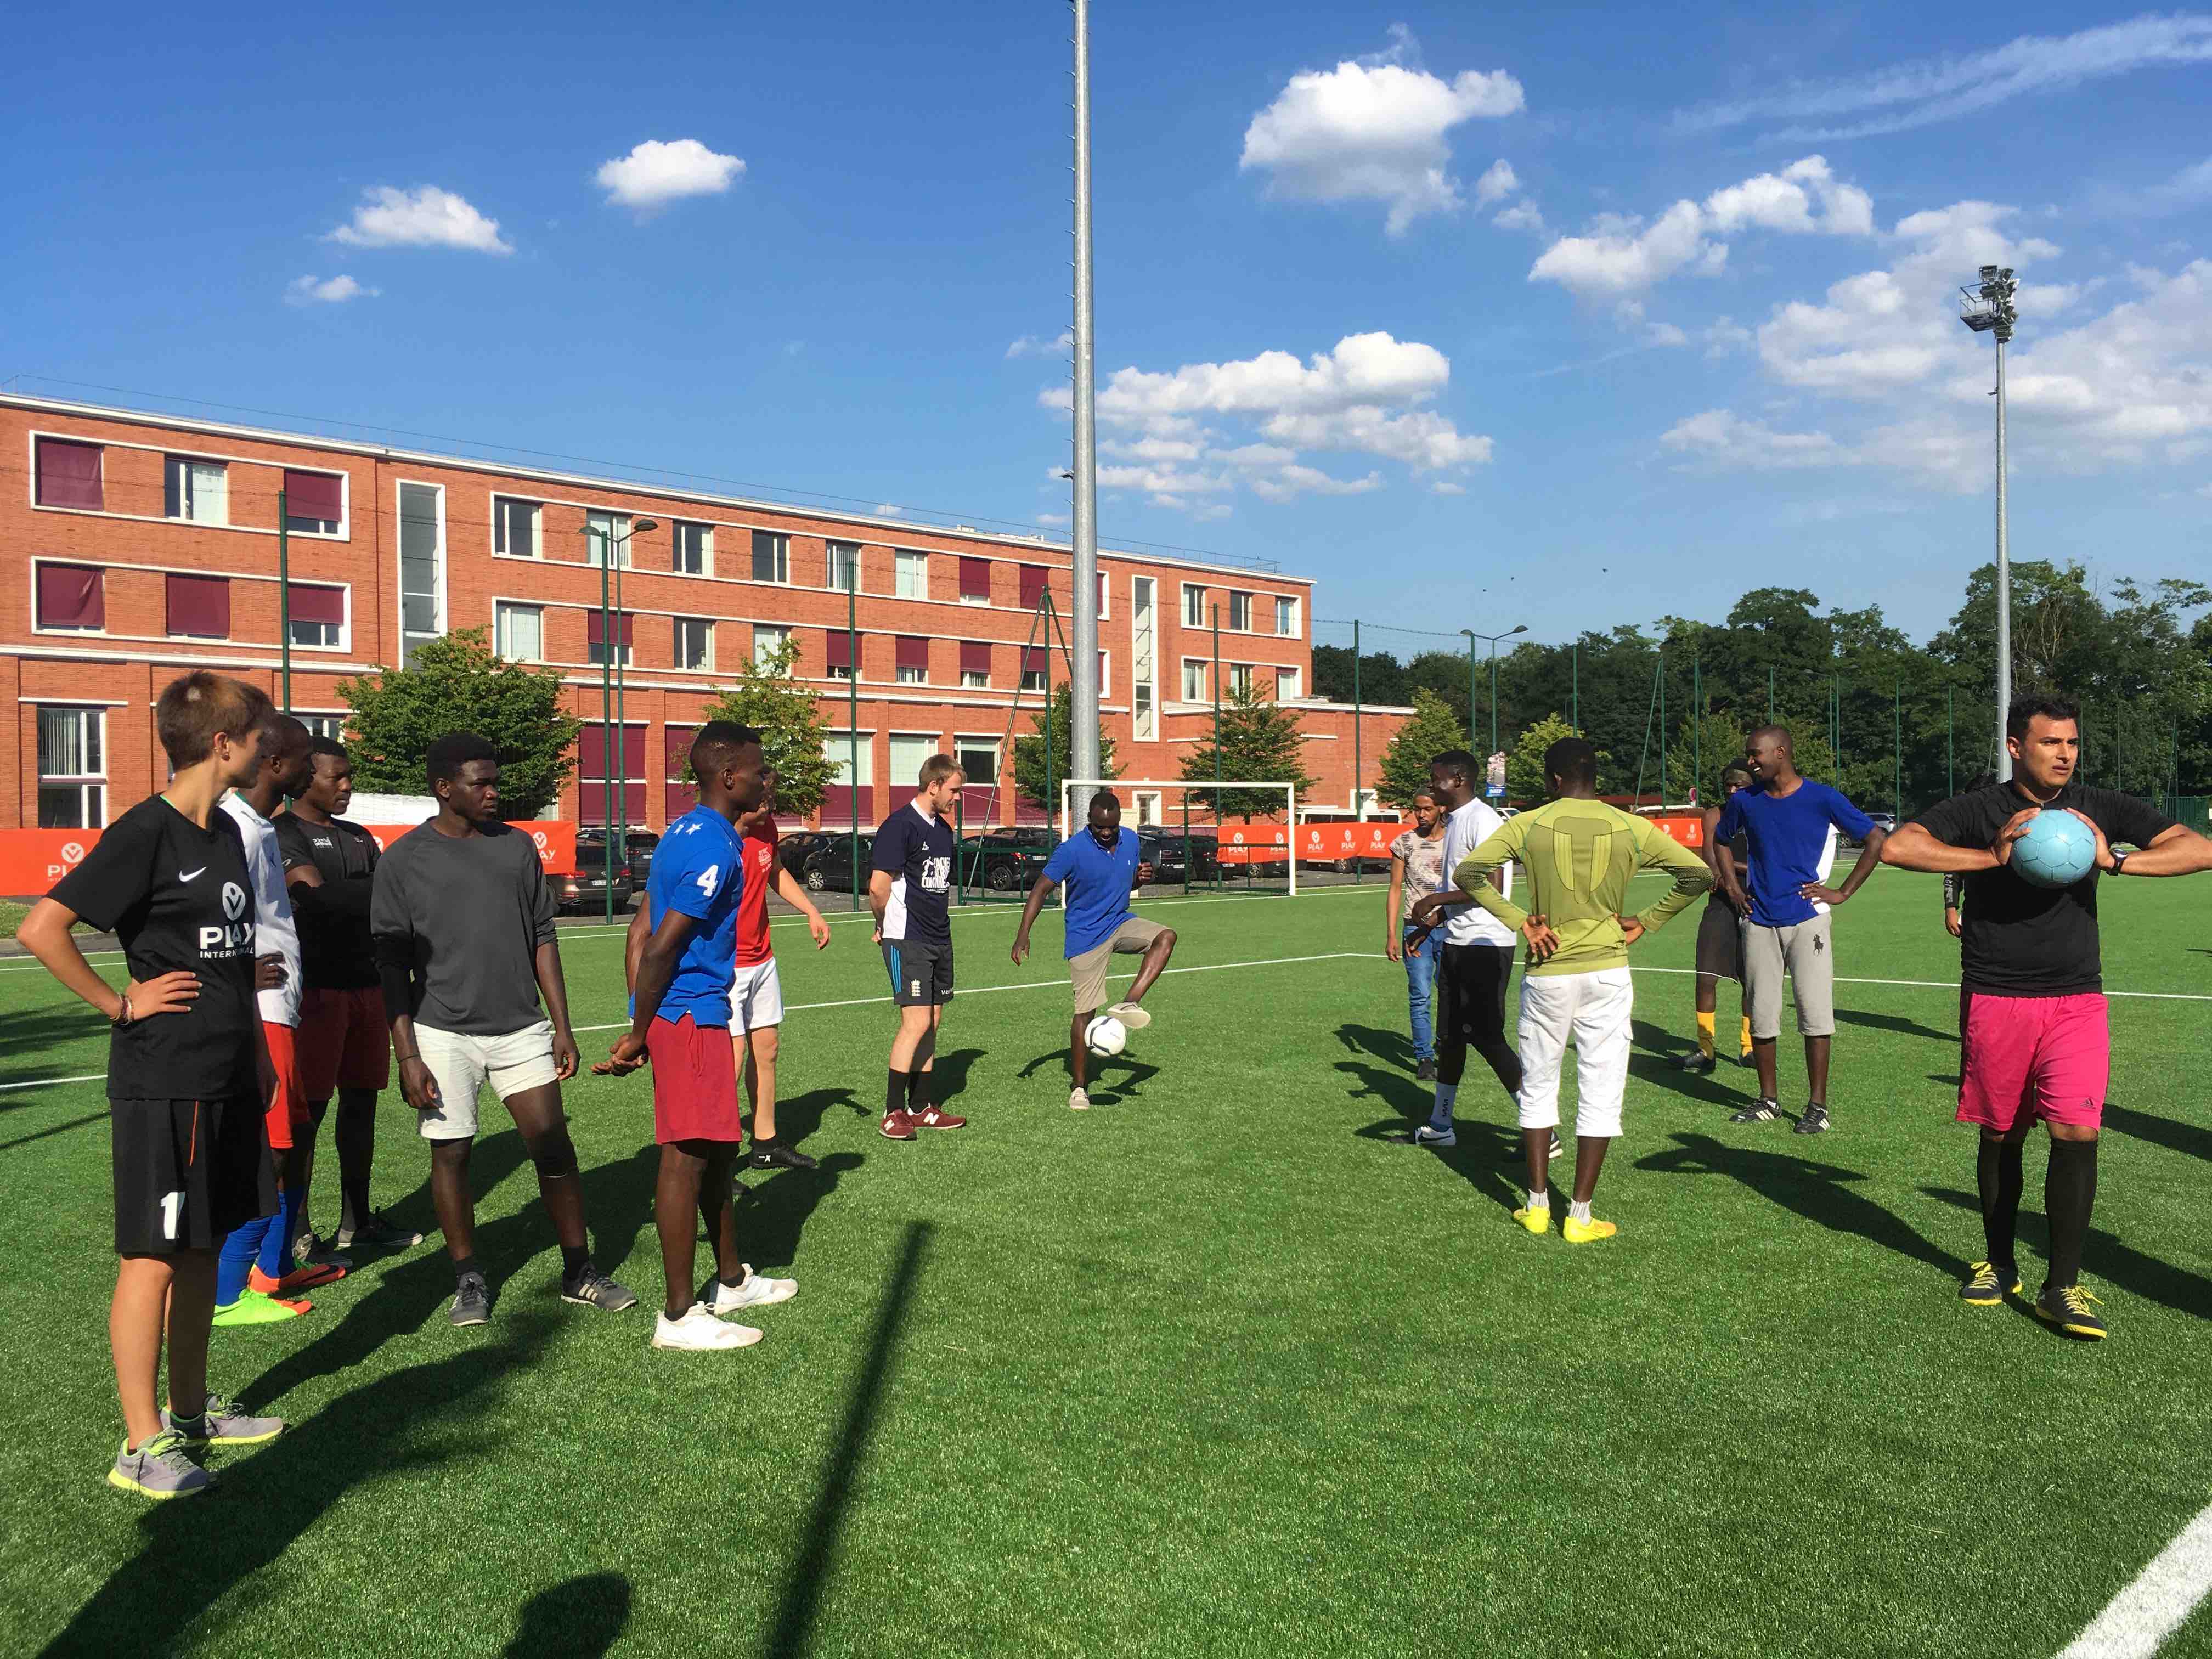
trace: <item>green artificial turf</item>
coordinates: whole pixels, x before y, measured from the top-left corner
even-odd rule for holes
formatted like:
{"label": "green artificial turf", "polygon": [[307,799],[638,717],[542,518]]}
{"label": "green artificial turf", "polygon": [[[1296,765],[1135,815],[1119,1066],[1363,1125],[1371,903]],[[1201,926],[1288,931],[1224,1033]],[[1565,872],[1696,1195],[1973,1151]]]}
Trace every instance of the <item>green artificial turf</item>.
{"label": "green artificial turf", "polygon": [[[1498,1158],[1505,1103],[1476,1064],[1462,1094],[1460,1146],[1440,1155],[1396,1140],[1427,1097],[1411,1080],[1402,972],[1381,957],[1377,890],[1148,908],[1182,937],[1177,973],[1085,1115],[1068,1112],[1059,1054],[1068,1014],[1052,918],[1018,969],[1005,908],[956,920],[960,984],[937,1073],[969,1128],[898,1146],[874,1133],[891,1018],[865,924],[841,923],[826,952],[783,927],[785,1121],[823,1169],[753,1178],[744,1253],[804,1289],[757,1316],[769,1340],[734,1355],[655,1354],[650,1082],[584,1079],[568,1089],[599,1260],[644,1299],[623,1316],[564,1306],[530,1170],[509,1127],[478,1147],[479,1242],[500,1299],[489,1328],[455,1333],[442,1316],[453,1283],[436,1243],[365,1264],[290,1325],[216,1334],[216,1383],[295,1425],[270,1447],[216,1456],[215,1496],[153,1507],[102,1484],[119,1434],[107,1358],[109,1145],[98,1082],[0,1092],[9,1427],[0,1457],[0,1640],[11,1653],[553,1654],[2053,1654],[2212,1498],[2212,1291],[2205,1001],[2114,999],[2115,1068],[2087,1273],[2114,1330],[2094,1347],[2053,1336],[2017,1307],[1969,1311],[1954,1300],[1962,1261],[1980,1253],[1971,1132],[1953,1124],[1956,946],[1941,930],[1935,881],[1884,871],[1836,920],[1838,966],[1841,984],[1831,1136],[1726,1122],[1750,1074],[1686,1079],[1672,1067],[1690,1032],[1693,915],[1638,948],[1637,1051],[1626,1121],[1597,1204],[1621,1236],[1582,1249],[1512,1226],[1516,1170]],[[2212,994],[2200,924],[2212,884],[2121,881],[2104,889],[2109,988]],[[101,1028],[27,963],[0,963],[0,1083],[102,1071]],[[428,1227],[424,1151],[388,1095],[378,1146],[376,1201]],[[562,936],[578,1024],[620,1017],[617,935]],[[2043,1245],[2040,1146],[2031,1152],[2022,1259],[2033,1279]],[[2212,1647],[2212,1614],[2200,1613],[2167,1651]],[[1784,1100],[1802,1102],[1802,1056],[1784,1039]],[[335,1219],[327,1146],[315,1218]]]}

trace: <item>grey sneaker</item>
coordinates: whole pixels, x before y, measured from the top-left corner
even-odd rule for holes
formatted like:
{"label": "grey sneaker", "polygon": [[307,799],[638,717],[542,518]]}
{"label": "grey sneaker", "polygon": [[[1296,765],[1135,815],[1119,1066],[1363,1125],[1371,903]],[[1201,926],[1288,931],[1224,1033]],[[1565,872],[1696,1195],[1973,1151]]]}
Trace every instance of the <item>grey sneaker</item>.
{"label": "grey sneaker", "polygon": [[106,1478],[112,1486],[157,1501],[197,1494],[214,1486],[214,1477],[185,1455],[185,1441],[181,1435],[166,1427],[133,1452],[125,1442]]}
{"label": "grey sneaker", "polygon": [[1434,1084],[1437,1079],[1438,1071],[1437,1060],[1433,1058],[1418,1060],[1413,1076],[1415,1082]]}
{"label": "grey sneaker", "polygon": [[356,1248],[375,1249],[404,1249],[422,1243],[424,1236],[421,1231],[404,1228],[391,1222],[384,1213],[373,1212],[359,1226],[350,1229],[341,1226],[336,1236],[337,1249],[343,1251]]}
{"label": "grey sneaker", "polygon": [[353,1265],[351,1259],[312,1232],[303,1234],[295,1243],[293,1253],[296,1266],[333,1266],[343,1270],[349,1270]]}
{"label": "grey sneaker", "polygon": [[239,1409],[235,1405],[210,1390],[206,1392],[202,1413],[197,1418],[183,1418],[167,1409],[161,1413],[164,1428],[179,1435],[189,1445],[247,1445],[262,1443],[276,1438],[287,1426],[280,1418],[252,1416]]}
{"label": "grey sneaker", "polygon": [[562,1280],[561,1293],[563,1300],[609,1311],[621,1311],[635,1306],[638,1299],[629,1289],[607,1276],[588,1261],[574,1279]]}
{"label": "grey sneaker", "polygon": [[1441,1148],[1454,1147],[1456,1144],[1455,1127],[1437,1128],[1425,1122],[1415,1129],[1412,1141],[1415,1146]]}
{"label": "grey sneaker", "polygon": [[480,1274],[470,1273],[459,1278],[456,1292],[449,1309],[449,1322],[455,1327],[477,1326],[489,1323],[490,1311],[490,1300],[486,1281]]}

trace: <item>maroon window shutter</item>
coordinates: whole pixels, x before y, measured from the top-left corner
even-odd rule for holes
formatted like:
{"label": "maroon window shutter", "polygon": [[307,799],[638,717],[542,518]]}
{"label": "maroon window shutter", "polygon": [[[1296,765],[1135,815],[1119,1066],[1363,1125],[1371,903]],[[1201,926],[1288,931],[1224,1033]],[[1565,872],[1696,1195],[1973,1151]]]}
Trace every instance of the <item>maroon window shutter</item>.
{"label": "maroon window shutter", "polygon": [[958,565],[959,593],[963,598],[977,598],[988,599],[990,594],[990,560],[963,556]]}
{"label": "maroon window shutter", "polygon": [[846,630],[826,630],[826,666],[830,669],[850,669],[853,665],[854,636]]}
{"label": "maroon window shutter", "polygon": [[595,778],[604,781],[607,751],[605,740],[606,726],[600,723],[591,723],[582,727],[579,736],[577,773],[580,780],[587,781]]}
{"label": "maroon window shutter", "polygon": [[690,771],[689,751],[698,729],[693,726],[669,723],[665,726],[665,777],[664,787],[664,811],[666,817],[671,823],[697,805],[697,788]]}
{"label": "maroon window shutter", "polygon": [[40,627],[100,629],[105,628],[103,569],[72,565],[42,564],[38,568],[37,610]]}
{"label": "maroon window shutter", "polygon": [[634,647],[633,629],[635,620],[634,613],[617,612],[615,617],[619,643],[624,650]]}
{"label": "maroon window shutter", "polygon": [[1035,609],[1047,590],[1048,573],[1044,568],[1024,565],[1021,569],[1020,586],[1020,603],[1024,609]]}
{"label": "maroon window shutter", "polygon": [[337,522],[343,519],[342,479],[337,475],[285,469],[283,476],[288,517]]}
{"label": "maroon window shutter", "polygon": [[916,669],[927,672],[929,658],[929,640],[925,636],[896,636],[896,665],[902,669]]}
{"label": "maroon window shutter", "polygon": [[103,450],[100,446],[40,437],[36,441],[37,499],[39,505],[101,510],[103,507],[102,470]]}
{"label": "maroon window shutter", "polygon": [[338,586],[290,584],[289,599],[290,617],[295,621],[343,627],[345,620],[345,590]]}
{"label": "maroon window shutter", "polygon": [[1024,649],[1022,661],[1022,672],[1025,674],[1048,672],[1048,653],[1045,647],[1028,647]]}
{"label": "maroon window shutter", "polygon": [[638,779],[646,775],[646,730],[642,725],[627,724],[623,728],[622,755],[623,776],[626,779]]}
{"label": "maroon window shutter", "polygon": [[963,641],[961,644],[960,668],[963,673],[980,673],[988,677],[991,672],[992,649],[988,641]]}
{"label": "maroon window shutter", "polygon": [[600,646],[605,642],[607,613],[602,610],[593,609],[586,612],[587,645]]}
{"label": "maroon window shutter", "polygon": [[230,597],[228,579],[217,576],[173,574],[167,575],[167,634],[227,638],[230,631]]}

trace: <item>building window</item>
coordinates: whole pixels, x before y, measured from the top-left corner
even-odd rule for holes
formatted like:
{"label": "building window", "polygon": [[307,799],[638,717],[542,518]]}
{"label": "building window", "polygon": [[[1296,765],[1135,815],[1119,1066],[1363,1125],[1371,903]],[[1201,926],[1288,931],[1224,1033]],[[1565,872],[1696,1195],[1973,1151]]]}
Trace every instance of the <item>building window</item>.
{"label": "building window", "polygon": [[283,473],[285,527],[289,532],[336,536],[340,533],[344,515],[344,480],[342,475],[285,469]]}
{"label": "building window", "polygon": [[337,714],[318,714],[299,713],[295,715],[306,728],[311,737],[337,742],[343,742],[345,715]]}
{"label": "building window", "polygon": [[1188,702],[1201,702],[1207,700],[1206,684],[1206,663],[1186,659],[1182,665],[1182,699]]}
{"label": "building window", "polygon": [[36,566],[36,617],[39,629],[97,632],[105,630],[104,570],[94,567],[42,563]]}
{"label": "building window", "polygon": [[1038,609],[1044,600],[1048,586],[1048,572],[1045,568],[1024,565],[1020,568],[1019,586],[1020,604],[1023,609],[1033,611]]}
{"label": "building window", "polygon": [[586,514],[585,537],[587,564],[596,568],[607,562],[607,548],[616,549],[614,558],[618,568],[632,568],[632,550],[630,545],[631,521],[629,514],[592,510]]}
{"label": "building window", "polygon": [[673,526],[672,569],[678,573],[704,575],[712,574],[714,529],[709,524],[678,520]]}
{"label": "building window", "polygon": [[990,560],[963,556],[958,562],[959,599],[963,604],[988,605],[991,597]]}
{"label": "building window", "polygon": [[105,825],[104,709],[40,705],[38,709],[39,826],[48,829],[98,828]]}
{"label": "building window", "polygon": [[899,550],[895,553],[895,593],[896,597],[913,599],[927,599],[928,596],[927,574],[927,556],[924,553]]}
{"label": "building window", "polygon": [[1292,702],[1302,698],[1302,672],[1295,668],[1284,668],[1278,671],[1276,681],[1276,697],[1279,702]]}
{"label": "building window", "polygon": [[1097,692],[1102,700],[1110,696],[1112,693],[1109,654],[1103,651],[1097,653]]}
{"label": "building window", "polygon": [[1279,635],[1286,637],[1297,637],[1300,634],[1298,610],[1298,600],[1292,597],[1278,597],[1275,601],[1275,631]]}
{"label": "building window", "polygon": [[889,738],[889,777],[892,787],[911,792],[918,786],[922,765],[940,752],[938,738],[932,734],[893,733]]}
{"label": "building window", "polygon": [[1000,744],[997,740],[987,738],[956,738],[954,753],[968,786],[988,789],[997,784]]}
{"label": "building window", "polygon": [[536,558],[542,556],[542,509],[538,502],[514,498],[494,496],[493,502],[495,553],[512,556]]}
{"label": "building window", "polygon": [[538,661],[543,659],[543,611],[541,606],[499,603],[495,607],[495,651],[499,657],[514,661]]}
{"label": "building window", "polygon": [[1048,650],[1041,647],[1025,647],[1023,651],[1019,686],[1023,692],[1044,692],[1048,686]]}
{"label": "building window", "polygon": [[872,734],[865,732],[857,735],[857,776],[854,766],[855,752],[854,734],[848,731],[825,731],[823,736],[823,756],[834,769],[828,784],[834,787],[868,787],[872,786]]}
{"label": "building window", "polygon": [[104,452],[100,446],[41,437],[36,440],[34,455],[36,504],[43,506],[100,511],[104,507],[102,459]]}
{"label": "building window", "polygon": [[1206,627],[1205,602],[1205,589],[1200,586],[1184,584],[1182,588],[1183,626],[1194,628]]}
{"label": "building window", "polygon": [[226,577],[170,573],[165,578],[167,608],[167,634],[173,637],[227,639],[230,633],[230,582]]}
{"label": "building window", "polygon": [[1252,627],[1253,606],[1253,597],[1252,593],[1232,591],[1230,595],[1229,627],[1235,631],[1250,631]]}
{"label": "building window", "polygon": [[833,541],[827,543],[827,586],[836,591],[859,591],[860,546],[857,544]]}
{"label": "building window", "polygon": [[752,533],[751,576],[754,581],[787,584],[790,581],[788,536],[757,531]]}
{"label": "building window", "polygon": [[928,640],[927,636],[896,636],[895,676],[896,683],[915,684],[927,684],[928,678]]}
{"label": "building window", "polygon": [[345,641],[347,590],[340,586],[295,584],[288,586],[288,605],[290,641],[296,647],[343,649]]}
{"label": "building window", "polygon": [[854,635],[844,629],[825,629],[825,676],[830,679],[848,680],[854,678],[855,655],[858,641]]}
{"label": "building window", "polygon": [[1155,579],[1139,576],[1132,579],[1132,659],[1133,737],[1139,741],[1151,741],[1157,738]]}
{"label": "building window", "polygon": [[676,667],[682,670],[707,671],[713,668],[713,624],[708,619],[678,617],[673,620],[673,661]]}
{"label": "building window", "polygon": [[991,646],[988,641],[963,641],[960,644],[961,663],[960,683],[962,688],[969,690],[988,690],[991,683]]}
{"label": "building window", "polygon": [[445,631],[444,582],[443,490],[441,487],[403,483],[398,485],[402,666],[410,666],[420,646],[440,636]]}
{"label": "building window", "polygon": [[757,624],[753,629],[753,661],[757,666],[765,667],[788,646],[790,629]]}
{"label": "building window", "polygon": [[595,609],[586,612],[587,662],[593,665],[606,665],[611,661],[607,639],[611,629],[616,642],[611,662],[615,665],[629,666],[634,640],[634,614],[626,612],[609,612]]}
{"label": "building window", "polygon": [[1162,822],[1163,795],[1158,792],[1135,792],[1134,799],[1138,824],[1141,827],[1157,824]]}
{"label": "building window", "polygon": [[228,524],[227,465],[220,462],[204,461],[187,457],[170,456],[165,458],[165,516],[170,520],[215,525]]}
{"label": "building window", "polygon": [[1252,692],[1254,682],[1254,670],[1251,665],[1234,664],[1230,665],[1228,672],[1229,687],[1231,695],[1245,697]]}

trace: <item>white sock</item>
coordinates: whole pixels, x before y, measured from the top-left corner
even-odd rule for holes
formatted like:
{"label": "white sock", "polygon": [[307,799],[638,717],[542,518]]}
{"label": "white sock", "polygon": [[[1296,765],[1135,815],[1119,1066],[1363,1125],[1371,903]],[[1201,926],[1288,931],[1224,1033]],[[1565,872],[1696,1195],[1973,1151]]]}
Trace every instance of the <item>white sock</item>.
{"label": "white sock", "polygon": [[1592,1219],[1589,1202],[1577,1201],[1570,1201],[1570,1215],[1571,1219],[1586,1223]]}
{"label": "white sock", "polygon": [[1439,1083],[1436,1088],[1431,1121],[1437,1127],[1448,1127],[1453,1119],[1457,1085]]}
{"label": "white sock", "polygon": [[1533,1191],[1528,1195],[1526,1206],[1530,1211],[1547,1211],[1550,1207],[1548,1189],[1541,1191]]}

